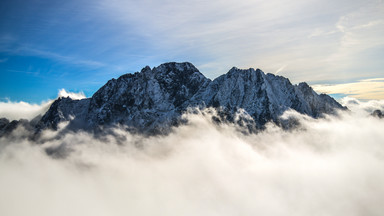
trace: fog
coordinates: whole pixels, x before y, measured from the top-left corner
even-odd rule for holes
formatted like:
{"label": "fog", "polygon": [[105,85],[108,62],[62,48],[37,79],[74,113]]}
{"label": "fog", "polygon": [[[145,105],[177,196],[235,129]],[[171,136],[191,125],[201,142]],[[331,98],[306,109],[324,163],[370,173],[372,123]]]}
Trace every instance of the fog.
{"label": "fog", "polygon": [[102,139],[96,139],[84,132],[68,133],[60,139],[48,139],[58,132],[44,130],[42,138],[49,140],[40,145],[18,137],[24,132],[22,128],[17,129],[11,138],[0,138],[0,215],[95,215],[289,215],[349,215],[382,215],[384,211],[382,200],[384,196],[384,120],[369,115],[374,109],[384,109],[384,101],[371,101],[363,102],[350,98],[344,98],[342,102],[348,106],[350,111],[342,113],[338,116],[328,116],[322,119],[312,119],[291,111],[286,112],[282,118],[297,118],[300,123],[298,127],[289,131],[284,131],[272,124],[268,125],[266,130],[257,134],[245,135],[236,126],[228,124],[217,125],[211,122],[212,113],[205,111],[196,114],[185,114],[188,124],[175,128],[173,132],[166,136],[145,137],[128,133],[122,128],[115,128],[115,136],[107,136]]}

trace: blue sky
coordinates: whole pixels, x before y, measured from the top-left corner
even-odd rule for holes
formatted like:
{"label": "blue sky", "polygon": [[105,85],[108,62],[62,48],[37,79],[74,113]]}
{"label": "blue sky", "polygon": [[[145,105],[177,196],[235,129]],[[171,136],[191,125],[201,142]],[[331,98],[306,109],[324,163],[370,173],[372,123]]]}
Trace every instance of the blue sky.
{"label": "blue sky", "polygon": [[147,64],[152,67],[168,61],[190,61],[210,79],[227,72],[232,66],[243,68],[252,67],[287,77],[294,83],[306,81],[322,92],[354,96],[361,99],[384,99],[384,41],[384,4],[382,0],[353,1],[339,0],[270,0],[266,1],[256,0],[233,1],[229,0],[213,0],[209,1],[195,0],[144,0],[140,1],[128,0],[98,0],[38,1],[2,0],[0,4],[0,99],[38,103],[45,100],[55,98],[60,89],[77,92],[82,91],[89,97],[108,80],[126,73],[138,71]]}

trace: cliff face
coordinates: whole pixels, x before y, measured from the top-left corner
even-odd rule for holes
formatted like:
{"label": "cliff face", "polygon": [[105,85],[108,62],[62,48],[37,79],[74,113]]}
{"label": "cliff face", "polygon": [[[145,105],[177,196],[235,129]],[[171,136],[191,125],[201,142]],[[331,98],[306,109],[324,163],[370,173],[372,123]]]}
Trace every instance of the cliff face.
{"label": "cliff face", "polygon": [[140,130],[150,130],[155,128],[159,130],[168,128],[170,124],[176,124],[176,116],[180,116],[182,112],[188,107],[190,99],[195,95],[197,91],[205,87],[210,81],[195,68],[192,64],[188,63],[179,64],[177,63],[167,63],[151,69],[148,67],[144,68],[140,73],[122,75],[118,80],[112,79],[105,85],[95,93],[91,99],[87,115],[85,116],[86,128],[93,128],[102,125],[109,125],[118,123]]}
{"label": "cliff face", "polygon": [[252,69],[244,70],[236,68],[232,68],[228,73],[221,76],[211,82],[208,86],[193,97],[192,102],[204,101],[207,106],[218,107],[223,108],[233,114],[239,108],[244,109],[255,121],[256,127],[259,128],[269,121],[273,121],[278,122],[279,116],[288,109],[292,109],[315,118],[319,117],[322,113],[331,114],[335,113],[336,109],[345,109],[339,103],[329,96],[323,94],[319,95],[310,87],[305,83],[301,83],[298,85],[292,85],[288,79],[281,76],[276,76],[272,74],[265,74],[259,69],[256,70]]}
{"label": "cliff face", "polygon": [[124,125],[133,130],[139,132],[159,133],[166,132],[174,125],[179,124],[181,115],[189,107],[215,107],[222,115],[222,120],[232,120],[234,115],[239,109],[243,109],[252,117],[253,121],[249,122],[250,126],[257,129],[263,127],[266,122],[271,121],[278,122],[279,116],[288,109],[293,109],[303,114],[316,118],[325,113],[332,114],[338,109],[345,109],[332,98],[325,94],[318,95],[305,82],[293,86],[287,78],[270,74],[265,74],[259,69],[252,69],[245,70],[233,68],[227,73],[211,81],[202,74],[190,63],[172,63],[163,64],[154,68],[145,67],[139,72],[132,74],[126,74],[118,78],[109,81],[90,98],[79,100],[73,100],[69,98],[60,98],[56,100],[38,122],[35,127],[40,130],[46,128],[57,129],[59,122],[70,121],[69,127],[75,129],[94,130],[101,127],[113,126],[117,124]]}

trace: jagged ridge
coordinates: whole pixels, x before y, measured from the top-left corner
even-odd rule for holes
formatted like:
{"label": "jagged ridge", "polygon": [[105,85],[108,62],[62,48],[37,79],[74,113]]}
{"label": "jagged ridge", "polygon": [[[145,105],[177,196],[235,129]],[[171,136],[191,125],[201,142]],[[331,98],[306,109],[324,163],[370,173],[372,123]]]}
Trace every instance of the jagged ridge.
{"label": "jagged ridge", "polygon": [[178,63],[173,62],[163,64],[152,69],[148,66],[133,74],[126,74],[116,79],[111,79],[90,98],[79,100],[73,100],[69,98],[58,98],[35,126],[39,130],[47,128],[57,129],[59,122],[70,121],[68,128],[75,130],[83,129],[92,131],[118,124],[124,125],[134,131],[148,133],[166,133],[171,127],[180,123],[180,115],[190,107],[215,107],[221,115],[221,120],[231,121],[235,113],[240,109],[244,109],[254,120],[248,124],[248,128],[260,129],[269,121],[279,122],[279,116],[289,108],[316,118],[325,113],[330,114],[334,113],[336,109],[345,109],[331,97],[324,94],[318,95],[311,87],[304,83],[297,85],[292,85],[288,79],[281,76],[276,76],[272,74],[266,74],[259,69],[251,69],[243,70],[234,67],[227,73],[217,78],[212,81],[199,72],[197,68],[190,63]]}

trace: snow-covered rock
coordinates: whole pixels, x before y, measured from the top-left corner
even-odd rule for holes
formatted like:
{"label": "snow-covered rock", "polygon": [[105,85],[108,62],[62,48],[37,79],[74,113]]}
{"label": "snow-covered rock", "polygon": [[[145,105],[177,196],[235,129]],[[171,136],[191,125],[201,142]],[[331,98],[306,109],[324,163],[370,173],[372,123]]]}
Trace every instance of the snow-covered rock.
{"label": "snow-covered rock", "polygon": [[[235,114],[240,111],[245,112],[253,119],[247,122],[247,128],[261,129],[269,121],[279,122],[279,117],[285,110],[292,109],[303,114],[316,118],[325,113],[332,114],[338,109],[346,109],[330,97],[323,94],[319,95],[309,86],[305,82],[298,85],[292,85],[288,79],[281,76],[276,76],[272,74],[266,74],[259,69],[252,68],[245,70],[234,67],[227,73],[217,78],[212,81],[199,72],[197,68],[190,63],[180,63],[170,62],[153,68],[147,67],[136,73],[123,75],[117,79],[111,79],[90,98],[79,100],[73,100],[69,98],[60,98],[55,101],[48,110],[34,126],[39,130],[46,128],[57,129],[59,122],[70,121],[68,127],[74,130],[80,129],[93,131],[117,125],[122,125],[133,131],[148,133],[166,133],[175,125],[179,124],[182,113],[190,107],[197,107],[201,108],[210,107],[216,108],[221,116],[217,120],[235,121]],[[5,125],[6,121],[2,119],[0,126]]]}

